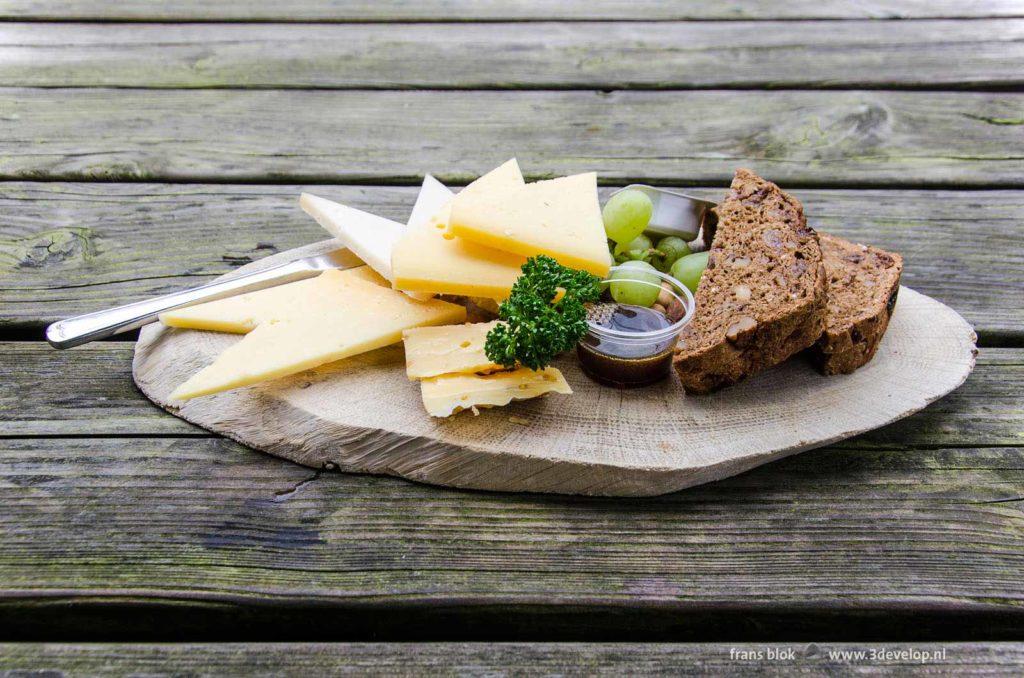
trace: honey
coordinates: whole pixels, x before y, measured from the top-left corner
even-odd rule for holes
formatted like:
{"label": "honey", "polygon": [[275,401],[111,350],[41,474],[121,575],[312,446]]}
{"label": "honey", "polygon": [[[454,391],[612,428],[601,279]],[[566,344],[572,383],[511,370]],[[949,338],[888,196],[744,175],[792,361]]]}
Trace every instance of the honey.
{"label": "honey", "polygon": [[[634,388],[656,383],[668,375],[671,363],[674,337],[656,342],[643,342],[590,332],[577,344],[577,354],[584,372],[597,382],[619,388]],[[617,334],[658,332],[669,327],[673,323],[662,312],[643,307],[605,302],[593,306],[588,314],[592,324],[612,331]]]}

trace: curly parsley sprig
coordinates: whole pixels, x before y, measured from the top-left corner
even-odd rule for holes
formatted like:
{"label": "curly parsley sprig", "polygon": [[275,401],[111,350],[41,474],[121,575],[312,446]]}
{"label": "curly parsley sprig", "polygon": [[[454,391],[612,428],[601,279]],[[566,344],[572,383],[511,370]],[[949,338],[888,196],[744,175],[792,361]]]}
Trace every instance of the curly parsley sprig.
{"label": "curly parsley sprig", "polygon": [[[510,296],[499,308],[499,317],[503,321],[488,333],[485,344],[485,353],[489,359],[509,369],[519,364],[537,370],[543,369],[558,355],[573,348],[587,331],[585,302],[597,302],[601,292],[599,278],[588,272],[571,269],[559,264],[551,257],[540,255],[529,259],[522,267],[522,273],[514,284]],[[554,302],[560,288],[565,294]]]}

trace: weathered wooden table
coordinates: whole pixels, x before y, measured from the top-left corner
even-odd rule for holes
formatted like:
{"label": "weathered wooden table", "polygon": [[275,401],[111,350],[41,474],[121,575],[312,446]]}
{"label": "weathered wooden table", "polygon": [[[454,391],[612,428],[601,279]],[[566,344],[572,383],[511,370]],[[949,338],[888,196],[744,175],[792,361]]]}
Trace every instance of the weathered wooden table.
{"label": "weathered wooden table", "polygon": [[[0,5],[0,350],[0,639],[33,643],[0,646],[0,670],[247,672],[377,670],[693,671],[753,667],[742,652],[801,642],[799,657],[769,664],[775,671],[859,664],[827,655],[836,642],[886,641],[892,648],[942,648],[949,671],[1016,671],[1023,655],[1024,592],[1024,1],[713,2],[633,0],[348,2],[13,0]],[[324,237],[296,203],[304,189],[403,220],[424,172],[462,183],[515,154],[531,178],[595,169],[609,187],[640,179],[718,197],[735,167],[751,166],[803,198],[813,225],[904,252],[907,284],[956,308],[976,326],[981,348],[977,371],[958,392],[904,422],[714,484],[654,499],[620,500],[489,494],[427,487],[393,479],[316,473],[214,437],[151,406],[132,386],[128,339],[57,353],[41,341],[43,326],[57,318],[195,285],[251,260]],[[895,659],[863,662],[863,668],[914,664]],[[496,647],[466,641],[531,641]]]}

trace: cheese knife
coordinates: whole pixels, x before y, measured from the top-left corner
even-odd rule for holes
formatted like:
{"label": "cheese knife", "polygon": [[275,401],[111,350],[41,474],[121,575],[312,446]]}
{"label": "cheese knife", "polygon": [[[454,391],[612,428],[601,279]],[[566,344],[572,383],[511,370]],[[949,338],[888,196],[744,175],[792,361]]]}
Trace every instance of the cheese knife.
{"label": "cheese knife", "polygon": [[183,291],[58,321],[46,328],[46,339],[54,348],[65,349],[133,330],[156,321],[160,313],[271,287],[312,277],[324,270],[349,268],[362,264],[348,249],[339,249],[323,254],[309,257]]}

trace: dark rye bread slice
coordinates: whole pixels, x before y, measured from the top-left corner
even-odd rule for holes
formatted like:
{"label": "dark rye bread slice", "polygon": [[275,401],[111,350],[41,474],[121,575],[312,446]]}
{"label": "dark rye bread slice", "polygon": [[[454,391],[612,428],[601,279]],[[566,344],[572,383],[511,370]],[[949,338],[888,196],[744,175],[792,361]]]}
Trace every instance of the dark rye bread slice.
{"label": "dark rye bread slice", "polygon": [[686,392],[702,394],[736,382],[779,363],[816,342],[823,332],[826,308],[826,278],[817,234],[807,226],[802,205],[775,185],[742,168],[736,172],[728,197],[717,207],[718,225],[709,253],[708,265],[697,288],[695,318],[684,330],[673,363]]}
{"label": "dark rye bread slice", "polygon": [[903,262],[900,255],[877,248],[855,243],[824,233],[819,234],[829,288],[825,331],[810,352],[819,369],[826,375],[845,374],[852,372],[872,359],[886,330],[897,298]]}

